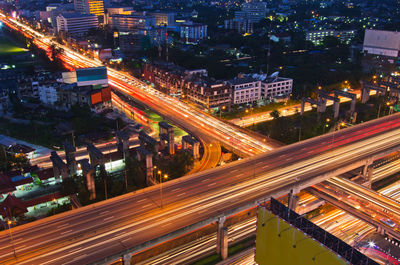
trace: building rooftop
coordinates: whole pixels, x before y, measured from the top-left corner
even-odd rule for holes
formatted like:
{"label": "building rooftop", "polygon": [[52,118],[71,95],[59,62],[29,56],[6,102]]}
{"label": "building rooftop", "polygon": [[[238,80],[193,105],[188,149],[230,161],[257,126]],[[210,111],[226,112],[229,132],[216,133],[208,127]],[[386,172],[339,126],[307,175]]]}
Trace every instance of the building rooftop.
{"label": "building rooftop", "polygon": [[380,30],[366,29],[365,32],[364,42],[364,46],[394,50],[400,50],[400,32],[388,31]]}
{"label": "building rooftop", "polygon": [[65,18],[76,18],[91,17],[96,17],[95,15],[91,14],[85,14],[79,13],[73,12],[75,13],[62,13],[61,16],[63,16]]}
{"label": "building rooftop", "polygon": [[237,78],[227,81],[232,85],[237,85],[249,83],[258,81],[258,80],[250,76],[246,76],[246,77],[241,78]]}

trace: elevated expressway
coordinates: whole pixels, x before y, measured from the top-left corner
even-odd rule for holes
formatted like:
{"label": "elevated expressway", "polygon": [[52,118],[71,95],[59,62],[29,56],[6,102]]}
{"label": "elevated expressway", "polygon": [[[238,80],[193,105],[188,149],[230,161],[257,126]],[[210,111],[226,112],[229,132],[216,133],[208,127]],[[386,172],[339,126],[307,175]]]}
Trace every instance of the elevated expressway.
{"label": "elevated expressway", "polygon": [[[369,189],[362,185],[340,177],[334,177],[321,184],[316,184],[314,188],[307,189],[310,193],[325,200],[330,203],[362,220],[367,223],[377,228],[380,232],[398,240],[400,240],[400,231],[397,224],[400,224],[400,203],[393,199]],[[391,226],[386,222],[387,218],[394,222]]]}
{"label": "elevated expressway", "polygon": [[[240,156],[247,157],[256,154],[262,153],[273,148],[267,141],[266,138],[261,139],[255,136],[249,136],[245,130],[229,124],[222,121],[174,98],[164,94],[125,72],[108,67],[108,72],[109,84],[123,93],[131,97],[152,109],[173,123],[200,138],[199,140],[209,143],[215,142],[217,147],[221,144],[240,152]],[[52,38],[41,33],[5,14],[0,12],[0,19],[4,24],[12,29],[20,32],[33,41],[36,45],[50,54],[52,45],[63,50],[59,56],[66,67],[71,68],[94,67],[103,66],[102,62],[96,59],[92,59],[52,40]]]}
{"label": "elevated expressway", "polygon": [[284,147],[221,167],[194,174],[163,184],[163,200],[161,205],[159,186],[155,186],[51,217],[13,228],[9,231],[0,231],[0,264],[81,264],[94,263],[105,264],[121,258],[128,262],[132,254],[185,234],[243,210],[251,208],[273,196],[281,196],[292,190],[299,190],[351,170],[358,168],[366,161],[375,160],[400,149],[400,114],[393,115]]}

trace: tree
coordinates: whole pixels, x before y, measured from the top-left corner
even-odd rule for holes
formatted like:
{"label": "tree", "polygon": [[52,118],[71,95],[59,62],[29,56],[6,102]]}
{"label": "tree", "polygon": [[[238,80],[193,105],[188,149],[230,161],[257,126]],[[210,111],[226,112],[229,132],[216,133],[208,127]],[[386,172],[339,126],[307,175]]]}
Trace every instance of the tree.
{"label": "tree", "polygon": [[140,162],[136,159],[132,157],[127,157],[125,161],[126,165],[126,171],[128,183],[128,185],[135,183],[137,185],[135,186],[140,186],[144,185],[145,179],[145,172],[142,167]]}
{"label": "tree", "polygon": [[277,110],[273,110],[270,114],[271,118],[272,116],[274,120],[278,120],[280,117],[281,113]]}
{"label": "tree", "polygon": [[76,194],[78,191],[78,186],[76,182],[74,181],[74,177],[71,177],[64,179],[61,184],[60,190],[60,194],[64,196],[67,196],[72,194]]}

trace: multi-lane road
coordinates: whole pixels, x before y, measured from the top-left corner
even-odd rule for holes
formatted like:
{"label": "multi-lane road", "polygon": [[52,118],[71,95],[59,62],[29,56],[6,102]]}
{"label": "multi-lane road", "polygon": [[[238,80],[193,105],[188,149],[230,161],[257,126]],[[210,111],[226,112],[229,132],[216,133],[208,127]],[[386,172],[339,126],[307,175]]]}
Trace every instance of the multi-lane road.
{"label": "multi-lane road", "polygon": [[[325,172],[351,164],[358,160],[388,148],[400,146],[400,114],[391,116],[359,125],[320,137],[283,147],[276,150],[230,164],[224,167],[216,168],[168,182],[163,185],[163,208],[160,201],[160,191],[158,186],[151,187],[115,198],[12,229],[13,244],[8,230],[0,233],[0,264],[83,264],[105,259],[107,257],[147,242],[149,247],[156,242],[155,239],[238,207],[279,193],[321,175]],[[16,259],[13,254],[13,246],[16,254]]]}
{"label": "multi-lane road", "polygon": [[[127,73],[108,67],[108,72],[109,84],[117,89],[121,92],[134,98],[160,114],[168,120],[194,135],[199,136],[208,143],[219,142],[240,152],[242,156],[249,156],[270,150],[274,147],[264,139],[248,135],[241,129],[224,122],[177,99],[160,92],[148,85]],[[4,24],[13,29],[22,32],[26,37],[34,39],[35,44],[46,51],[50,51],[50,46],[54,45],[63,51],[60,57],[66,66],[70,68],[95,67],[104,65],[98,60],[89,58],[71,49],[52,40],[52,38],[45,35],[20,22],[15,19],[0,12],[0,19]]]}
{"label": "multi-lane road", "polygon": [[[166,183],[163,189],[164,199],[161,207],[159,187],[150,187],[134,194],[130,194],[25,225],[0,233],[0,263],[9,264],[83,264],[100,260],[147,242],[150,247],[155,239],[220,214],[225,211],[265,199],[274,194],[278,194],[331,170],[348,165],[358,160],[387,149],[399,146],[400,132],[400,115],[392,116],[282,148],[219,168],[202,172]],[[220,121],[173,98],[160,93],[127,74],[109,68],[110,85],[144,103],[179,126],[195,134],[222,143],[238,150],[245,156],[263,153],[273,148],[262,140],[247,135],[242,131],[235,127]],[[62,57],[64,62],[75,67],[90,67],[102,65],[98,61],[90,59],[61,45],[55,44],[64,49]],[[3,16],[1,20],[32,37],[45,48],[54,43],[52,40],[16,21]]]}

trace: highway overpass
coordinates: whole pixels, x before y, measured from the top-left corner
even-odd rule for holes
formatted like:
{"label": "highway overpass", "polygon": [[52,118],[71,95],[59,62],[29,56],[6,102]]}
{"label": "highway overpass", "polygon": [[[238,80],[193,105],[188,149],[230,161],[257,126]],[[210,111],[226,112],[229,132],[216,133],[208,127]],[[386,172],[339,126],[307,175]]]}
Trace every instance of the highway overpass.
{"label": "highway overpass", "polygon": [[[361,166],[361,164],[381,157],[400,148],[400,114],[390,116],[331,133],[233,163],[226,166],[208,170],[163,184],[163,208],[160,202],[160,186],[155,186],[48,218],[11,229],[14,243],[12,245],[9,231],[1,231],[0,236],[0,264],[84,264],[89,263],[104,264],[122,258],[127,262],[133,253],[146,249],[217,221],[222,221],[225,217],[255,206],[260,202],[266,201],[272,196],[281,196],[292,190],[299,190]],[[17,258],[13,256],[14,247]]]}
{"label": "highway overpass", "polygon": [[[369,224],[377,228],[377,230],[383,234],[387,235],[400,241],[400,230],[398,230],[397,226],[400,222],[400,204],[395,200],[369,189],[364,186],[343,178],[338,177],[334,177],[322,183],[315,185],[315,187],[307,189],[308,192],[326,201],[347,212]],[[394,220],[394,223],[389,223]],[[387,222],[388,219],[392,221]]]}

